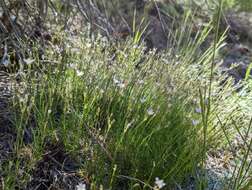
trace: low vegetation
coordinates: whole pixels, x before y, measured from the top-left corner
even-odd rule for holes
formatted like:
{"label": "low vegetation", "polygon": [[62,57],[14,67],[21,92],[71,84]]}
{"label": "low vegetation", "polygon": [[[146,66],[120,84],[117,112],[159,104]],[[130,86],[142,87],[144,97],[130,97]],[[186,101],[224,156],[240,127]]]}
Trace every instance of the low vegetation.
{"label": "low vegetation", "polygon": [[[11,155],[1,163],[2,189],[93,189],[185,189],[193,183],[195,189],[209,189],[209,157],[216,154],[217,150],[229,151],[234,165],[228,175],[219,180],[222,184],[221,189],[243,190],[252,188],[251,149],[252,144],[251,127],[251,84],[250,70],[247,71],[245,79],[235,84],[233,78],[228,76],[228,71],[221,70],[221,50],[226,44],[226,31],[219,30],[222,7],[222,0],[216,8],[217,12],[210,21],[197,32],[193,31],[194,13],[189,10],[181,18],[182,24],[176,27],[170,48],[164,50],[150,49],[144,38],[145,26],[139,28],[135,25],[137,21],[133,14],[133,33],[125,39],[112,40],[103,35],[93,33],[92,26],[88,24],[78,35],[74,35],[66,30],[58,32],[55,28],[53,43],[48,43],[41,57],[41,44],[33,42],[30,49],[26,54],[25,65],[9,77],[18,84],[13,86],[13,95],[10,106],[12,113],[10,119],[15,130],[15,141]],[[16,82],[17,75],[20,80]],[[204,44],[210,40],[210,44]]]}

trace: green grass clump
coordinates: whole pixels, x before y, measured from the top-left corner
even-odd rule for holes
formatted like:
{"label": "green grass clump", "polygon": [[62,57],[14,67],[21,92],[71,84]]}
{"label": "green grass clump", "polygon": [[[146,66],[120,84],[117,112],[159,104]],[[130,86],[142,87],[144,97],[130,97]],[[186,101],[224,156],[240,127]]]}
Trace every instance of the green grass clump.
{"label": "green grass clump", "polygon": [[[200,107],[198,92],[199,87],[204,84],[204,76],[201,70],[209,68],[205,64],[211,60],[202,56],[200,60],[202,67],[199,69],[194,67],[190,60],[193,49],[179,59],[172,56],[168,53],[163,55],[155,54],[155,52],[144,53],[144,47],[129,41],[114,49],[101,37],[94,41],[84,35],[80,43],[67,41],[69,47],[58,53],[54,51],[49,52],[48,58],[54,60],[43,66],[37,59],[39,67],[29,69],[23,79],[26,85],[22,88],[26,95],[18,95],[15,109],[19,111],[16,118],[16,124],[18,135],[16,146],[17,154],[27,146],[31,149],[33,160],[17,158],[12,162],[16,163],[16,169],[20,170],[20,163],[25,173],[19,181],[20,185],[26,184],[37,161],[41,159],[48,139],[54,142],[62,142],[67,152],[74,156],[79,164],[79,174],[89,174],[94,187],[102,184],[106,188],[114,189],[119,186],[128,189],[135,187],[149,188],[154,186],[154,179],[158,177],[166,181],[167,187],[182,182],[190,175],[194,173],[204,157],[203,151],[208,150],[203,145],[208,139],[204,139],[203,128],[201,121],[201,114],[195,113],[195,109]],[[32,141],[31,145],[25,145],[22,139],[26,127],[32,128]],[[5,184],[15,185],[13,178],[8,178]],[[209,148],[214,137],[209,135]],[[171,64],[176,61],[182,65]],[[210,129],[215,121],[211,120]],[[203,77],[199,82],[196,77]],[[13,164],[7,166],[13,168]]]}
{"label": "green grass clump", "polygon": [[[131,39],[117,44],[109,42],[101,37],[91,38],[85,33],[77,39],[63,36],[65,46],[56,45],[47,52],[46,60],[38,60],[35,49],[32,56],[35,60],[36,65],[30,65],[23,74],[22,93],[18,92],[13,104],[16,111],[15,125],[17,132],[17,138],[15,146],[15,156],[9,161],[5,163],[5,173],[4,184],[7,189],[12,189],[16,186],[25,187],[31,179],[33,171],[37,163],[44,157],[49,140],[54,144],[63,143],[64,151],[73,157],[78,166],[78,175],[89,179],[91,189],[122,189],[159,189],[155,181],[157,177],[166,183],[165,189],[170,189],[176,184],[182,183],[188,178],[204,167],[207,151],[229,138],[229,130],[226,126],[236,119],[238,125],[245,126],[244,112],[237,103],[241,100],[247,101],[246,97],[240,95],[230,79],[224,80],[225,76],[220,73],[213,61],[216,55],[223,44],[224,36],[218,39],[203,52],[198,51],[200,47],[212,30],[211,24],[196,34],[194,39],[182,36],[191,28],[183,27],[175,33],[178,37],[177,43],[178,47],[159,54],[154,51],[146,52],[143,44],[137,44]],[[23,140],[28,128],[32,137],[29,144]],[[204,189],[205,185],[202,181],[200,188]],[[207,90],[211,85],[210,94]]]}
{"label": "green grass clump", "polygon": [[[110,47],[102,48],[100,42],[93,42],[90,48],[88,43],[82,42],[79,54],[72,54],[68,48],[56,68],[47,65],[47,70],[40,75],[39,80],[31,78],[28,96],[27,102],[18,104],[21,110],[29,103],[30,107],[22,111],[22,115],[18,120],[21,129],[29,123],[29,118],[33,117],[36,123],[33,132],[33,141],[32,146],[36,151],[43,150],[44,143],[48,137],[55,139],[55,133],[64,144],[67,150],[73,154],[83,153],[79,159],[86,163],[82,169],[88,172],[94,172],[94,180],[108,187],[118,185],[121,180],[114,176],[130,176],[143,181],[148,184],[153,184],[154,177],[159,177],[171,184],[175,181],[181,181],[195,170],[200,159],[201,147],[200,125],[193,125],[190,115],[193,110],[186,97],[171,95],[165,89],[167,82],[166,77],[162,75],[164,64],[160,63],[154,53],[145,56],[146,61],[138,68],[134,67],[139,61],[139,57],[143,57],[144,48],[135,46],[130,50],[131,46],[117,51],[115,60],[108,60]],[[104,180],[108,174],[110,180]],[[110,170],[116,166],[116,171]],[[125,183],[125,188],[130,188]],[[91,147],[85,147],[87,143]],[[85,152],[80,149],[87,149]],[[87,154],[91,151],[92,155]]]}

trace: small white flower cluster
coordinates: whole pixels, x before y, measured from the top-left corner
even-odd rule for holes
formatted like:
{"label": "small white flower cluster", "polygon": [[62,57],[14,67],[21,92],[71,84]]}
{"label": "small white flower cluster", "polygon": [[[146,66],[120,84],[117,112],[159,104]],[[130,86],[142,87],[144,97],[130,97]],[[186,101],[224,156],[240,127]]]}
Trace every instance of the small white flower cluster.
{"label": "small white flower cluster", "polygon": [[81,183],[76,186],[76,190],[86,190],[87,188],[86,189],[86,184],[82,183]]}
{"label": "small white flower cluster", "polygon": [[155,179],[155,185],[154,189],[159,190],[163,188],[166,184],[164,181],[165,180],[159,179],[157,176]]}
{"label": "small white flower cluster", "polygon": [[144,80],[138,80],[138,84],[143,85],[145,83]]}
{"label": "small white flower cluster", "polygon": [[140,101],[142,104],[146,102],[147,100],[147,98],[146,97],[142,97],[141,99],[140,97]]}
{"label": "small white flower cluster", "polygon": [[80,77],[84,75],[84,72],[80,71],[81,70],[76,70],[76,73],[78,77]]}
{"label": "small white flower cluster", "polygon": [[21,96],[20,94],[19,101],[22,103],[27,104],[29,100],[29,98],[28,94],[22,94]]}
{"label": "small white flower cluster", "polygon": [[68,64],[69,67],[73,69],[77,69],[76,68],[77,65],[75,63],[72,63]]}
{"label": "small white flower cluster", "polygon": [[114,77],[113,80],[114,84],[120,88],[121,88],[121,89],[126,87],[126,85],[122,80],[118,80],[118,79]]}
{"label": "small white flower cluster", "polygon": [[73,63],[70,63],[68,66],[74,70],[75,70],[77,76],[80,77],[84,75],[84,72],[79,70],[77,67],[77,64]]}
{"label": "small white flower cluster", "polygon": [[151,107],[147,109],[147,114],[150,116],[154,115],[156,113],[154,111]]}

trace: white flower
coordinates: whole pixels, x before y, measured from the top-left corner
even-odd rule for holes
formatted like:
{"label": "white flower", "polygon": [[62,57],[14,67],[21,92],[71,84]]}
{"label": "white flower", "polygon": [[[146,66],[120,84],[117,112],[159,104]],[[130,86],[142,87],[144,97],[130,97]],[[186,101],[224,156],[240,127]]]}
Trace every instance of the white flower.
{"label": "white flower", "polygon": [[164,180],[160,179],[157,177],[155,179],[155,186],[159,189],[163,188],[166,184],[165,185]]}
{"label": "white flower", "polygon": [[27,58],[29,59],[24,59],[24,62],[28,65],[32,64],[35,60],[36,59]]}
{"label": "white flower", "polygon": [[140,97],[140,102],[143,103],[145,103],[147,99],[146,97],[142,97],[141,99]]}
{"label": "white flower", "polygon": [[88,48],[92,47],[92,44],[90,43],[86,43],[86,47]]}
{"label": "white flower", "polygon": [[121,83],[121,81],[115,78],[113,78],[113,82],[117,85],[117,84]]}
{"label": "white flower", "polygon": [[14,21],[16,20],[16,16],[14,15],[10,15],[11,20]]}
{"label": "white flower", "polygon": [[200,122],[201,121],[196,120],[192,120],[192,124],[193,126],[197,126]]}
{"label": "white flower", "polygon": [[76,190],[86,190],[86,184],[82,183],[81,183],[76,186]]}
{"label": "white flower", "polygon": [[80,77],[84,75],[84,73],[82,71],[76,70],[76,73],[78,77]]}
{"label": "white flower", "polygon": [[126,84],[124,83],[119,83],[118,86],[120,88],[125,88]]}
{"label": "white flower", "polygon": [[195,111],[197,113],[202,113],[202,112],[201,108],[196,108]]}
{"label": "white flower", "polygon": [[2,62],[2,63],[6,68],[10,63],[9,59],[4,59]]}
{"label": "white flower", "polygon": [[134,49],[138,49],[138,46],[137,45],[133,45],[132,49],[133,48]]}
{"label": "white flower", "polygon": [[70,63],[69,66],[70,68],[75,69],[76,69],[76,64],[72,63]]}
{"label": "white flower", "polygon": [[152,108],[148,108],[147,111],[148,115],[150,115],[150,116],[155,114],[153,109]]}
{"label": "white flower", "polygon": [[144,80],[139,80],[138,83],[139,84],[141,85],[144,84]]}
{"label": "white flower", "polygon": [[[63,50],[64,49],[58,46],[54,46],[54,48],[57,53],[61,53]],[[42,57],[42,59],[43,59],[43,58]]]}
{"label": "white flower", "polygon": [[126,86],[126,84],[122,81],[115,78],[113,78],[113,82],[120,88],[125,88]]}
{"label": "white flower", "polygon": [[51,114],[52,110],[50,108],[48,111],[48,114]]}

